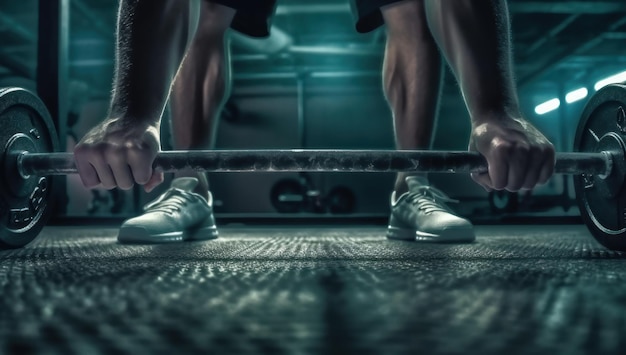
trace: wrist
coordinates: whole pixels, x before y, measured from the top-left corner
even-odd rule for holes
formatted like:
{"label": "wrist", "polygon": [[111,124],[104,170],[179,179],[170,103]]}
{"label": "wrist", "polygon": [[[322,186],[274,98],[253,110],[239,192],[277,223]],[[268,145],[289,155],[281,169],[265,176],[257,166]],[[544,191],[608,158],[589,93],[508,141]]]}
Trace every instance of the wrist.
{"label": "wrist", "polygon": [[163,107],[159,103],[144,99],[135,99],[123,98],[115,92],[110,103],[109,117],[121,123],[140,124],[150,125],[156,127],[160,126],[161,117],[163,112]]}
{"label": "wrist", "polygon": [[110,119],[120,123],[126,124],[137,125],[137,124],[148,125],[158,127],[160,126],[161,116],[160,112],[156,111],[152,112],[143,110],[141,111],[137,110],[133,110],[130,108],[121,108],[112,106],[110,110],[109,115]]}
{"label": "wrist", "polygon": [[477,94],[467,96],[466,101],[472,124],[477,124],[510,120],[516,118],[522,117],[519,101],[515,92],[505,87],[501,87],[497,92],[489,91],[480,91],[477,87]]}
{"label": "wrist", "polygon": [[127,127],[129,128],[134,127],[138,127],[142,126],[146,128],[153,128],[159,130],[160,128],[160,120],[156,119],[152,118],[154,117],[123,114],[121,115],[110,115],[107,120],[108,122],[120,127]]}
{"label": "wrist", "polygon": [[505,123],[515,121],[524,121],[523,116],[521,112],[518,107],[512,107],[503,107],[487,109],[483,109],[472,112],[470,115],[471,122],[473,126],[477,126],[482,124],[499,123]]}

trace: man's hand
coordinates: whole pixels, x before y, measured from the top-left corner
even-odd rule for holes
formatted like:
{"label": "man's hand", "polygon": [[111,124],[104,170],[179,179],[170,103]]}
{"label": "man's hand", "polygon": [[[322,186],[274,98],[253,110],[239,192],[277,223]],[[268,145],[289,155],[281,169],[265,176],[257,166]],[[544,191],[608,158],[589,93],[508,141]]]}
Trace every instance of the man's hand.
{"label": "man's hand", "polygon": [[143,185],[146,191],[150,191],[163,181],[163,173],[153,171],[152,165],[156,156],[160,149],[159,129],[157,124],[118,119],[106,119],[89,131],[75,147],[74,154],[78,171],[84,185],[89,189],[101,185],[108,190],[117,187],[126,190],[130,189],[136,183]]}
{"label": "man's hand", "polygon": [[523,119],[512,117],[508,116],[484,120],[474,123],[470,139],[469,150],[478,152],[486,158],[488,165],[488,173],[472,174],[472,178],[488,191],[505,189],[514,192],[524,189],[532,189],[538,185],[545,184],[554,173],[555,157],[555,151],[553,146],[544,135],[528,122]]}

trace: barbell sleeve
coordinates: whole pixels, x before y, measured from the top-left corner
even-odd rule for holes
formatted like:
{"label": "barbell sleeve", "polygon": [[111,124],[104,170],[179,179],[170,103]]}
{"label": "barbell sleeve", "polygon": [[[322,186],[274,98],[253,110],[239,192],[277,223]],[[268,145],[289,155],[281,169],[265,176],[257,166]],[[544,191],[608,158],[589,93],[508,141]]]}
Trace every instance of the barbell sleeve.
{"label": "barbell sleeve", "polygon": [[[293,149],[289,150],[210,150],[168,151],[160,152],[155,159],[154,168],[166,172],[170,172],[188,169],[210,172],[397,172],[422,172],[457,173],[486,172],[487,166],[486,159],[477,152],[459,151],[393,150],[312,150]],[[17,167],[22,176],[38,175],[36,176],[77,174],[73,153],[36,153],[20,152],[17,156]],[[575,174],[610,175],[613,165],[612,153],[603,151],[598,153],[556,153],[555,174]]]}

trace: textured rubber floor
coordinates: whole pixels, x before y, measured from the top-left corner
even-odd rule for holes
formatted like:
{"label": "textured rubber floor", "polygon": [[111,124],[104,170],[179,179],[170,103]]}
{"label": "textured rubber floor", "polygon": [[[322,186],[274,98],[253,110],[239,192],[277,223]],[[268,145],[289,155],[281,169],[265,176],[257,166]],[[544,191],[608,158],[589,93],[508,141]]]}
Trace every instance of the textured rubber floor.
{"label": "textured rubber floor", "polygon": [[116,229],[47,228],[37,240],[25,248],[0,252],[0,354],[183,354],[188,353],[221,354],[625,354],[626,341],[626,254],[600,248],[582,226],[477,227],[477,243],[458,245],[419,244],[385,239],[385,228],[358,228],[220,229],[221,237],[213,241],[165,245],[120,245],[115,242]]}

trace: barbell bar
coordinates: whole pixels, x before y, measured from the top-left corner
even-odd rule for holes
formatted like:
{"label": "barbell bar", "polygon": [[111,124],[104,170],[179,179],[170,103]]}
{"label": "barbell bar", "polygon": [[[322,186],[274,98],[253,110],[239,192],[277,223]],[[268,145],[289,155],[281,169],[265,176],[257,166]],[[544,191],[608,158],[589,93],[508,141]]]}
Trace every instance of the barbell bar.
{"label": "barbell bar", "polygon": [[[293,149],[289,150],[213,150],[167,151],[158,153],[153,168],[165,172],[173,172],[186,169],[210,172],[415,172],[460,173],[487,172],[486,159],[478,153],[465,151],[373,150],[312,150]],[[12,152],[20,176],[64,175],[77,173],[73,153],[30,153],[23,151]],[[609,176],[612,170],[615,153],[604,151],[597,153],[560,153],[556,155],[555,174],[579,174],[586,173],[594,175]]]}
{"label": "barbell bar", "polygon": [[[46,108],[37,96],[21,88],[0,88],[0,168],[4,169],[0,177],[0,247],[21,247],[32,241],[44,226],[50,213],[56,181],[55,176],[77,173],[73,153],[59,153],[56,132]],[[578,123],[573,153],[556,153],[555,174],[574,174],[574,185],[582,218],[593,236],[603,245],[610,249],[626,251],[626,190],[623,183],[626,176],[625,144],[626,126],[626,85],[612,84],[598,91],[588,102]],[[485,172],[487,168],[486,160],[476,152],[456,151],[337,150],[298,150],[228,150],[160,152],[154,162],[154,168],[166,172],[188,169],[215,172],[422,172],[455,173]]]}

